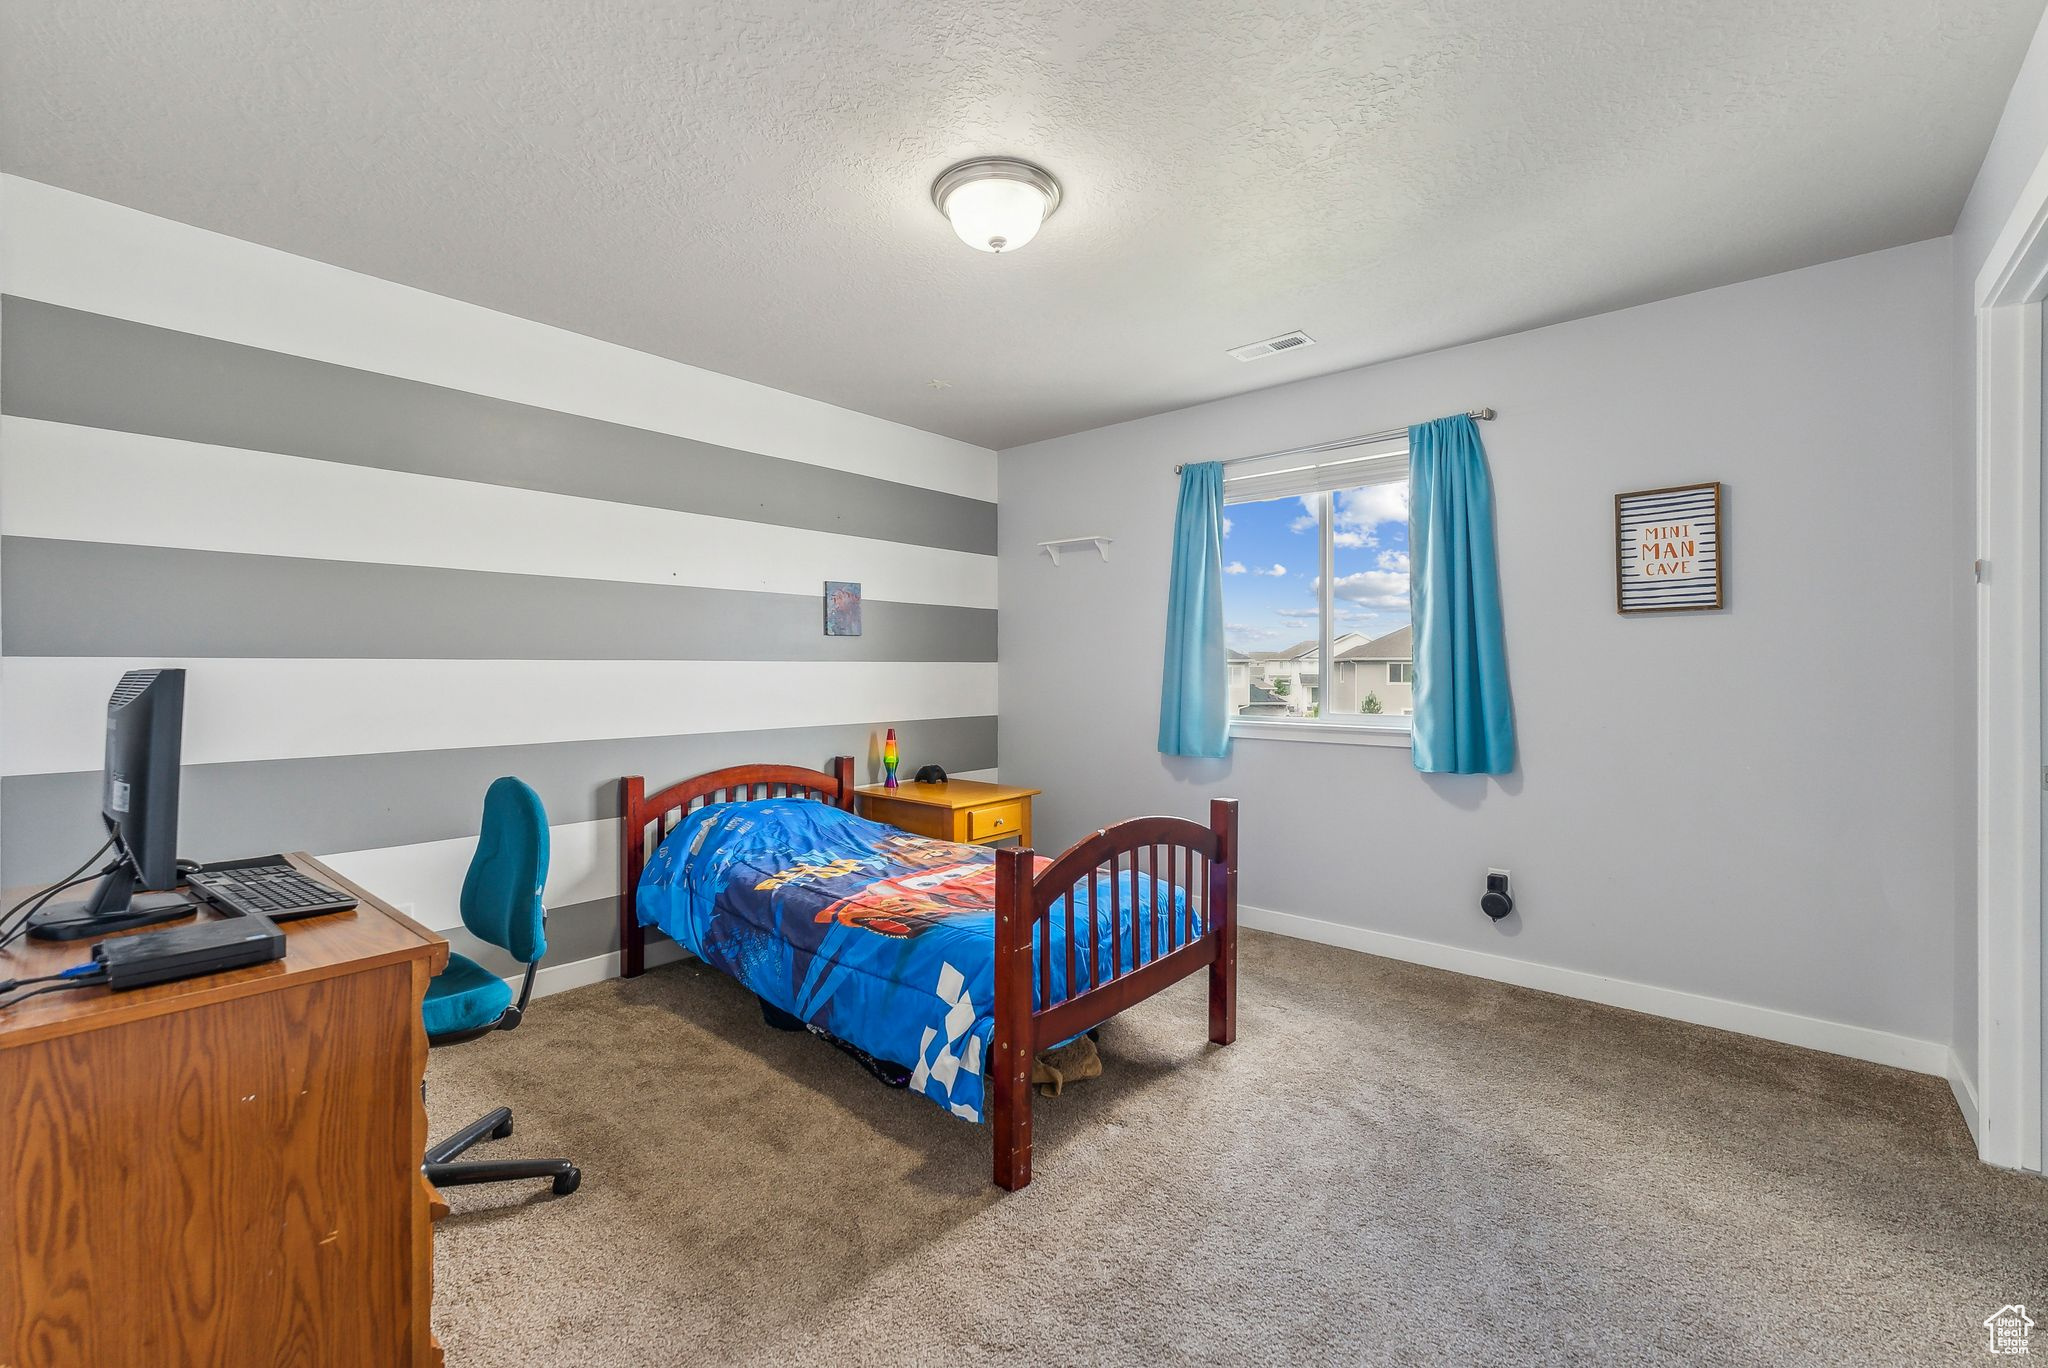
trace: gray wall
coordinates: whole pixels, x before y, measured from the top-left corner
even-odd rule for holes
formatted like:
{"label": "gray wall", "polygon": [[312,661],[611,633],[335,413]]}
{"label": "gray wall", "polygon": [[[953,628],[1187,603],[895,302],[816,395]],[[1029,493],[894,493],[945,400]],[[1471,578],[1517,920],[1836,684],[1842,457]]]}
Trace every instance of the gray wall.
{"label": "gray wall", "polygon": [[[1975,282],[1994,240],[2048,146],[2048,21],[2044,21],[2027,55],[1954,232],[1952,284],[1955,452],[1952,474],[1953,536],[1962,547],[1975,546],[1976,341],[1975,336]],[[1958,803],[1950,822],[1958,874],[1954,936],[1954,1042],[1967,1078],[1974,1080],[1978,1070],[1975,761],[1975,589],[1966,568],[1975,551],[1964,551],[1946,578],[1954,604],[1953,653],[1966,682],[1956,717],[1956,740],[1964,766],[1964,801]]]}
{"label": "gray wall", "polygon": [[[5,655],[0,880],[11,885],[60,875],[97,844],[100,722],[108,689],[125,667],[178,663],[189,670],[180,853],[210,859],[308,848],[440,928],[449,929],[485,786],[500,773],[522,775],[540,791],[555,829],[553,962],[585,958],[611,947],[617,777],[640,772],[655,786],[722,765],[773,760],[821,767],[835,753],[871,760],[883,725],[897,726],[908,762],[975,771],[996,765],[993,453],[9,178],[0,396],[0,649]],[[827,577],[866,583],[863,635],[825,637],[821,588]],[[140,258],[161,266],[123,282]]]}
{"label": "gray wall", "polygon": [[[1942,1042],[1950,1036],[1961,801],[1954,569],[1963,557],[1953,506],[1951,245],[1944,239],[1262,392],[1001,453],[1001,740],[1004,780],[1040,786],[1042,844],[1053,848],[1094,825],[1140,811],[1199,813],[1210,794],[1244,800],[1243,900],[1251,905]],[[1484,431],[1494,477],[1522,767],[1504,778],[1418,777],[1405,750],[1240,739],[1225,762],[1168,760],[1153,751],[1176,461],[1262,452],[1482,406],[1500,410]],[[1730,606],[1725,612],[1622,620],[1613,611],[1612,496],[1618,491],[1706,479],[1725,481]],[[1487,865],[1512,869],[1522,910],[1496,927],[1475,909]],[[1114,536],[1111,561],[1070,557],[1055,569],[1034,544],[1083,532]]]}

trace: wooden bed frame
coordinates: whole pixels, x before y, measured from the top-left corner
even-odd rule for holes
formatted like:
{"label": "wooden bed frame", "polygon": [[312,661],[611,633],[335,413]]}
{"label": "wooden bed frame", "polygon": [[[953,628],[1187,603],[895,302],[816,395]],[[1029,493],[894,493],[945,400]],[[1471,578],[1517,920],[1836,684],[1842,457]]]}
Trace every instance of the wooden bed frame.
{"label": "wooden bed frame", "polygon": [[[1084,1032],[1203,968],[1209,971],[1209,1040],[1228,1046],[1236,1034],[1236,920],[1237,802],[1221,798],[1211,802],[1210,826],[1174,817],[1146,817],[1120,822],[1084,838],[1034,874],[1035,855],[1029,848],[996,850],[994,1031],[985,1084],[994,1136],[994,1182],[1013,1192],[1031,1181],[1032,1062],[1042,1050]],[[839,756],[830,773],[783,765],[736,766],[700,775],[648,794],[641,776],[622,778],[619,916],[623,977],[637,977],[645,968],[645,931],[635,915],[634,900],[648,850],[698,805],[786,796],[813,799],[854,810],[854,760]],[[1039,956],[1038,1006],[1033,1007],[1033,946],[1047,944],[1053,906],[1084,883],[1089,919],[1095,919],[1097,897],[1108,897],[1113,942],[1105,965],[1095,936],[1076,959],[1074,900],[1067,900],[1066,984],[1088,986],[1054,1002],[1050,956]],[[1130,968],[1120,973],[1123,934],[1118,870],[1166,882],[1187,891],[1180,917],[1155,897],[1149,918],[1133,920]],[[1200,904],[1202,933],[1193,936],[1186,910]]]}

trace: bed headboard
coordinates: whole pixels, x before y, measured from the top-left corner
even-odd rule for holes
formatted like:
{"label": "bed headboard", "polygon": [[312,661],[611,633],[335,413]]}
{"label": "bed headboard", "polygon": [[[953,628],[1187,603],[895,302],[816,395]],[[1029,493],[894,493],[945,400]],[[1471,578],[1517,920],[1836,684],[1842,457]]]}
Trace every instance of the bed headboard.
{"label": "bed headboard", "polygon": [[714,803],[749,801],[780,797],[812,798],[851,812],[855,804],[854,758],[843,756],[834,758],[830,773],[791,765],[764,764],[729,767],[689,778],[648,795],[642,776],[624,776],[620,782],[621,851],[618,902],[622,977],[637,977],[644,969],[645,932],[634,912],[634,899],[651,841],[656,844],[694,809]]}

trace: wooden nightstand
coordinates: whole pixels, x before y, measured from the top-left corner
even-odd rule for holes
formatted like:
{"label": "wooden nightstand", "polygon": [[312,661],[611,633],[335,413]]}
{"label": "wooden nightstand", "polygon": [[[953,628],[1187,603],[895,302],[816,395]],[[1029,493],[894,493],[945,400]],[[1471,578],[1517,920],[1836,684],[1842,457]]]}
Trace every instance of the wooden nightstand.
{"label": "wooden nightstand", "polygon": [[975,781],[954,779],[942,784],[904,783],[892,790],[883,785],[867,785],[856,789],[861,816],[931,838],[962,843],[992,844],[1014,837],[1027,848],[1032,842],[1032,800],[1039,790]]}

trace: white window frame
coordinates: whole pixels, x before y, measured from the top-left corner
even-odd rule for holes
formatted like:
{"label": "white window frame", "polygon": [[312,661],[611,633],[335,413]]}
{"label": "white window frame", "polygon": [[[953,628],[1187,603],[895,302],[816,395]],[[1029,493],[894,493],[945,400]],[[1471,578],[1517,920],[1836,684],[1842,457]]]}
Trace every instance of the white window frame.
{"label": "white window frame", "polygon": [[[1388,661],[1388,678],[1387,682],[1391,685],[1413,685],[1413,659],[1406,661]],[[1394,671],[1398,668],[1406,668],[1408,677],[1402,678],[1395,678]]]}
{"label": "white window frame", "polygon": [[[1300,456],[1259,463],[1237,477],[1225,476],[1224,503],[1265,502],[1284,497],[1314,497],[1319,526],[1318,569],[1318,717],[1310,718],[1231,717],[1228,734],[1235,739],[1412,748],[1412,714],[1360,714],[1337,719],[1323,705],[1334,693],[1334,492],[1407,478],[1406,439],[1320,453],[1306,465]],[[1292,493],[1247,493],[1233,499],[1230,488],[1233,479],[1248,482],[1275,479],[1307,480],[1314,485],[1313,491],[1297,489]]]}

